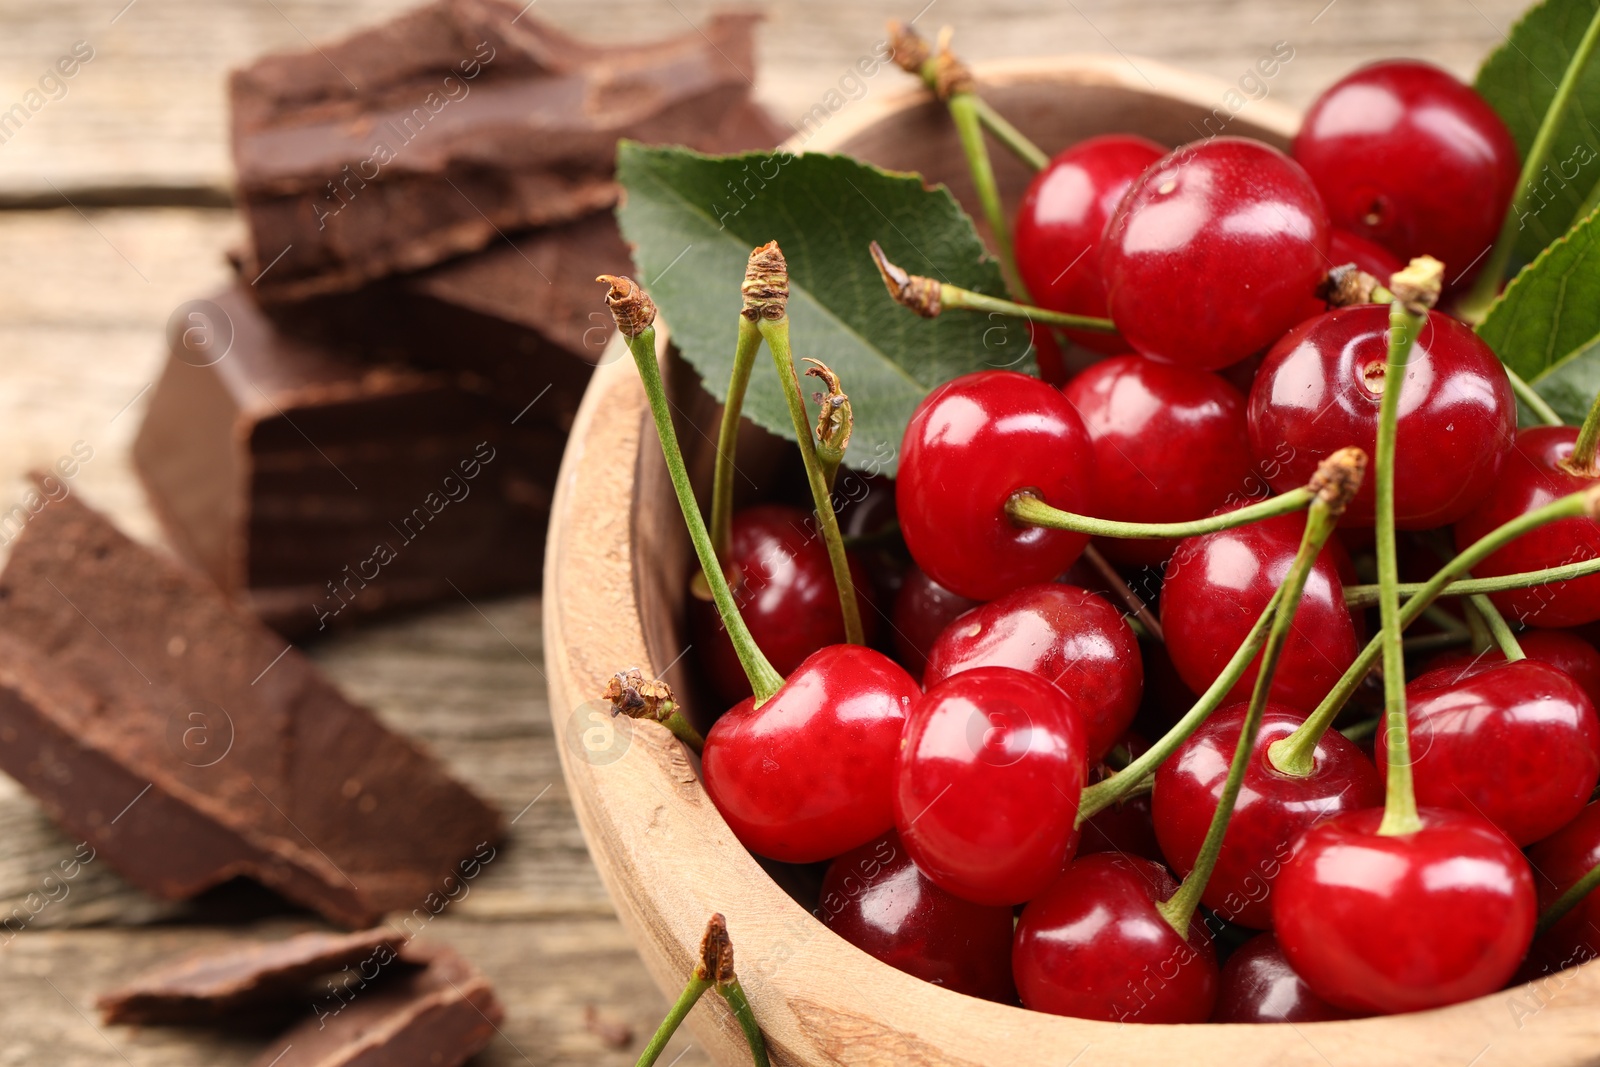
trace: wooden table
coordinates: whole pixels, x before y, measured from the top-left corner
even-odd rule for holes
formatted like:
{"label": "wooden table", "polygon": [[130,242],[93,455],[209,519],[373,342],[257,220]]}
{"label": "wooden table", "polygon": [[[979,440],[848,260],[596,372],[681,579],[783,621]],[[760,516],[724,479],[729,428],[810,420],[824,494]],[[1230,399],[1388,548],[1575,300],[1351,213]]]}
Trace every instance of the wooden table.
{"label": "wooden table", "polygon": [[[398,0],[0,0],[0,112],[21,98],[58,56],[87,40],[95,58],[0,147],[0,401],[0,511],[21,495],[23,470],[52,462],[82,439],[95,449],[74,487],[138,538],[158,544],[161,536],[129,467],[128,448],[163,356],[164,324],[176,306],[225,282],[224,252],[243,232],[230,204],[223,72],[260,51],[300,47],[408,7]],[[536,597],[454,604],[321,643],[312,653],[339,683],[396,727],[428,742],[459,773],[516,817],[505,856],[425,934],[459,946],[494,980],[509,1012],[502,1032],[478,1063],[629,1064],[666,1006],[639,966],[587,858],[561,779],[546,709]],[[1236,83],[1255,60],[1286,40],[1295,56],[1265,88],[1275,99],[1301,106],[1340,72],[1383,54],[1423,54],[1466,76],[1518,15],[1523,0],[1295,0],[932,0],[918,23],[930,33],[949,22],[970,59],[1085,50],[1157,58]],[[24,932],[0,947],[0,1064],[245,1064],[265,1046],[267,1036],[164,1028],[100,1027],[92,1009],[94,994],[160,957],[232,936],[242,915],[249,931],[275,935],[315,923],[245,892],[182,906],[153,901],[94,864]],[[891,68],[865,83],[841,82],[856,59],[873,51],[886,16],[915,16],[917,5],[879,0],[816,0],[771,4],[761,40],[758,94],[780,117],[795,122],[836,86],[847,96],[901,90],[906,80]],[[0,914],[8,914],[73,847],[11,780],[0,777]],[[603,20],[593,0],[535,0],[531,12],[581,34],[619,26],[637,38],[683,31],[713,6],[698,0],[609,0]],[[627,1048],[609,1047],[585,1015],[633,1028]],[[705,1058],[681,1036],[661,1062],[691,1067]]]}

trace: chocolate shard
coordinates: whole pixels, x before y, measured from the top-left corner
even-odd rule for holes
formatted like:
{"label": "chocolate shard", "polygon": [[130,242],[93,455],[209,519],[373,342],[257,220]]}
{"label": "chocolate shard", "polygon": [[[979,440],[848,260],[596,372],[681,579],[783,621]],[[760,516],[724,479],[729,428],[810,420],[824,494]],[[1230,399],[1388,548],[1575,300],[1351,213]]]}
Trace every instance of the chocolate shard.
{"label": "chocolate shard", "polygon": [[348,289],[390,273],[416,270],[486,245],[505,232],[563,221],[612,205],[618,193],[611,179],[616,140],[624,137],[724,151],[770,145],[779,132],[767,119],[751,144],[729,143],[752,126],[753,14],[718,14],[702,29],[647,45],[601,46],[580,42],[540,22],[511,0],[440,0],[388,23],[309,52],[265,57],[231,76],[232,148],[251,244],[245,269],[267,301]]}
{"label": "chocolate shard", "polygon": [[584,389],[614,330],[610,316],[595,298],[594,275],[631,270],[629,252],[610,213],[599,213],[552,227],[526,232],[473,254],[416,274],[382,279],[353,292],[328,295],[266,309],[283,332],[358,354],[369,361],[473,373],[492,384],[516,412],[534,403],[517,425],[542,424],[564,436],[569,431]]}
{"label": "chocolate shard", "polygon": [[200,326],[173,332],[171,353],[133,447],[134,464],[172,541],[234,600],[289,636],[313,634],[376,613],[447,597],[538,586],[543,537],[565,429],[552,423],[540,406],[575,405],[588,369],[548,378],[552,396],[511,406],[482,377],[373,365],[352,354],[283,335],[237,288],[195,305],[191,317],[208,329],[209,348],[192,343]]}
{"label": "chocolate shard", "polygon": [[97,1003],[106,1024],[166,1024],[212,1020],[250,1006],[295,997],[311,979],[346,968],[380,967],[396,957],[400,940],[391,929],[381,928],[346,934],[311,932],[272,942],[237,940],[156,966],[126,985],[98,996]]}
{"label": "chocolate shard", "polygon": [[207,578],[133,542],[75,497],[57,495],[21,529],[0,579],[0,767],[36,796],[47,813],[134,884],[164,899],[184,899],[236,876],[249,876],[347,928],[370,927],[382,913],[445,898],[453,881],[491,860],[504,828],[497,811],[451,777],[437,761],[338,692],[300,652],[223,598]]}
{"label": "chocolate shard", "polygon": [[451,948],[411,943],[401,953],[401,960],[423,966],[347,992],[347,998],[314,1005],[314,1015],[272,1042],[254,1063],[259,1067],[412,1067],[458,1067],[492,1041],[505,1014],[487,979]]}

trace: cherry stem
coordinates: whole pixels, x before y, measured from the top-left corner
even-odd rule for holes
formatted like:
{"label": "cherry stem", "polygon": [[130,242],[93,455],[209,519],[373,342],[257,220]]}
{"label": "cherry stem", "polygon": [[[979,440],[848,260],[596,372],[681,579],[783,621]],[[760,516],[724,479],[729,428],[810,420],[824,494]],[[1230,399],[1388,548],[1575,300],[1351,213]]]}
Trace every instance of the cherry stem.
{"label": "cherry stem", "polygon": [[[1447,562],[1434,576],[1417,588],[1401,609],[1399,623],[1402,630],[1413,622],[1446,590],[1468,585],[1455,580],[1511,541],[1548,523],[1600,513],[1600,488],[1575,492],[1515,518],[1494,529]],[[1273,743],[1268,752],[1274,768],[1286,774],[1310,774],[1310,756],[1320,738],[1380,658],[1386,630],[1374,636],[1320,704],[1294,733]],[[1498,579],[1473,580],[1473,585]],[[1561,572],[1569,568],[1552,568]]]}
{"label": "cherry stem", "polygon": [[740,315],[736,346],[728,389],[724,403],[717,443],[717,458],[714,471],[710,527],[713,547],[719,557],[725,557],[730,550],[733,509],[733,489],[736,451],[744,397],[762,340],[755,323]]}
{"label": "cherry stem", "polygon": [[1169,523],[1135,523],[1093,518],[1056,509],[1027,490],[1019,490],[1007,501],[1006,512],[1019,525],[1044,527],[1104,537],[1128,539],[1181,539],[1236,528],[1262,520],[1303,510],[1310,504],[1314,494],[1308,489],[1301,487],[1245,507],[1192,521]]}
{"label": "cherry stem", "polygon": [[792,418],[820,529],[828,553],[843,615],[846,643],[859,645],[864,643],[863,628],[848,559],[831,498],[831,492],[818,455],[789,343],[789,322],[786,313],[775,319],[761,317],[757,327],[771,350]]}
{"label": "cherry stem", "polygon": [[1475,594],[1468,598],[1471,605],[1478,613],[1488,627],[1492,640],[1499,648],[1508,662],[1514,662],[1527,657],[1513,631],[1502,614],[1487,596],[1480,594]]}
{"label": "cherry stem", "polygon": [[879,242],[871,241],[869,251],[892,298],[902,306],[925,318],[935,318],[947,309],[970,310],[1039,322],[1048,325],[1094,332],[1115,333],[1115,325],[1111,320],[1053,311],[979,293],[924,276],[910,273],[888,259]]}
{"label": "cherry stem", "polygon": [[1502,364],[1515,396],[1547,426],[1564,426],[1565,421],[1548,403],[1540,394],[1509,366]]}
{"label": "cherry stem", "polygon": [[1541,936],[1564,917],[1600,884],[1600,864],[1597,864],[1559,897],[1537,918],[1534,938]]}
{"label": "cherry stem", "polygon": [[1580,431],[1572,452],[1561,464],[1564,470],[1579,477],[1590,478],[1600,476],[1600,467],[1597,463],[1597,454],[1600,450],[1600,393],[1597,393]]}
{"label": "cherry stem", "polygon": [[[893,42],[896,61],[902,68],[919,77],[930,90],[940,93],[941,60],[931,57],[926,42],[907,26],[895,20],[889,22],[889,34]],[[980,121],[990,133],[1023,162],[1036,171],[1048,165],[1049,157],[973,90],[967,91],[974,100]]]}
{"label": "cherry stem", "polygon": [[1524,223],[1529,202],[1537,193],[1536,179],[1546,165],[1546,161],[1581,77],[1600,38],[1600,9],[1597,9],[1568,63],[1526,156],[1518,181],[1517,191],[1485,264],[1471,290],[1461,303],[1461,311],[1469,321],[1480,322],[1496,299],[1519,233]]}
{"label": "cherry stem", "polygon": [[684,989],[650,1039],[637,1062],[636,1067],[651,1067],[656,1063],[669,1041],[695,1004],[706,991],[712,987],[711,980],[696,973],[691,976]]}
{"label": "cherry stem", "polygon": [[1164,630],[1158,619],[1141,597],[1130,587],[1108,560],[1091,544],[1084,547],[1083,557],[1107,585],[1110,591],[1118,597],[1148,635],[1159,643],[1165,644]]}
{"label": "cherry stem", "polygon": [[1469,633],[1470,647],[1475,655],[1483,655],[1495,642],[1495,637],[1483,613],[1478,609],[1475,598],[1468,597],[1464,611]]}
{"label": "cherry stem", "polygon": [[[1488,578],[1475,578],[1453,581],[1442,589],[1437,596],[1466,596],[1527,588],[1586,576],[1600,572],[1600,557],[1558,566]],[[1378,585],[1354,585],[1345,588],[1345,602],[1348,607],[1368,607],[1377,603]],[[1403,599],[1413,597],[1425,588],[1425,583],[1403,583],[1398,588]]]}
{"label": "cherry stem", "polygon": [[700,947],[700,954],[685,988],[647,1045],[636,1067],[649,1067],[656,1062],[668,1041],[706,989],[714,989],[727,1001],[742,1029],[750,1047],[755,1067],[770,1067],[765,1042],[745,994],[734,971],[732,946],[724,917],[715,912],[708,922]]}
{"label": "cherry stem", "polygon": [[749,680],[758,706],[776,693],[784,681],[758,647],[742,617],[711,543],[710,536],[696,501],[671,418],[670,409],[656,356],[655,307],[646,294],[630,278],[606,275],[598,279],[610,285],[607,301],[636,365],[648,401],[667,469],[704,577],[710,590],[720,617]]}
{"label": "cherry stem", "polygon": [[[1310,506],[1302,541],[1281,587],[1268,634],[1260,656],[1260,666],[1241,731],[1215,811],[1192,869],[1173,896],[1155,907],[1181,937],[1188,938],[1189,925],[1216,864],[1251,759],[1281,654],[1292,627],[1304,588],[1319,555],[1355,489],[1340,492],[1329,499],[1319,496]],[[1367,459],[1362,453],[1357,467],[1364,469]],[[1358,472],[1353,480],[1358,487],[1361,476]]]}
{"label": "cherry stem", "polygon": [[688,720],[665,680],[648,680],[637,667],[612,676],[603,697],[611,703],[613,715],[625,715],[631,718],[656,722],[664,726],[683,743],[697,754],[703,750],[704,739]]}
{"label": "cherry stem", "polygon": [[1077,822],[1079,826],[1096,814],[1137,791],[1141,782],[1186,741],[1222,703],[1262,648],[1282,592],[1281,588],[1275,591],[1246,637],[1222,671],[1184,716],[1161,738],[1125,768],[1112,776],[1083,790],[1080,800]]}
{"label": "cherry stem", "polygon": [[754,1067],[770,1067],[765,1041],[748,1000],[738,980],[734,977],[716,987],[730,1007],[744,1034],[751,1051]]}
{"label": "cherry stem", "polygon": [[958,134],[977,196],[988,222],[1001,265],[1011,291],[1019,295],[1026,295],[1014,259],[1007,218],[999,194],[974,97],[970,90],[955,92],[947,101],[948,109]]}
{"label": "cherry stem", "polygon": [[1459,632],[1446,632],[1403,639],[1403,647],[1408,654],[1437,651],[1471,643],[1471,635],[1464,629]]}

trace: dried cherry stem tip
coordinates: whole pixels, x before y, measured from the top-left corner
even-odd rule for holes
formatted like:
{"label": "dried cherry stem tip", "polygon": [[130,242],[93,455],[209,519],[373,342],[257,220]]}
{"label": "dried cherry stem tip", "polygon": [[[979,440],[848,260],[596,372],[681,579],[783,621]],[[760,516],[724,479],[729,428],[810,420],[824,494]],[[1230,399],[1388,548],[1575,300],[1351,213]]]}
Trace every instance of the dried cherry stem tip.
{"label": "dried cherry stem tip", "polygon": [[1093,332],[1114,333],[1115,326],[1112,320],[1053,311],[982,294],[920,275],[912,274],[890,261],[877,241],[872,241],[869,250],[890,295],[897,303],[922,317],[935,318],[948,309],[968,310],[996,314],[1056,326]]}
{"label": "dried cherry stem tip", "polygon": [[703,747],[704,740],[689,722],[676,702],[669,686],[664,680],[647,679],[639,668],[631,668],[612,676],[602,696],[612,705],[613,714],[660,723],[698,754]]}
{"label": "dried cherry stem tip", "polygon": [[673,425],[669,406],[656,355],[655,306],[648,296],[630,278],[606,275],[597,279],[609,286],[606,301],[634,359],[651,412],[667,469],[705,581],[709,587],[720,617],[748,677],[758,705],[771,697],[784,682],[758,647],[739,612],[698,507]]}
{"label": "dried cherry stem tip", "polygon": [[848,447],[853,431],[853,412],[848,395],[844,393],[839,376],[820,360],[804,357],[802,361],[811,365],[804,374],[821,379],[826,389],[812,394],[819,408],[815,430],[818,459],[822,466],[826,484],[831,492]]}
{"label": "dried cherry stem tip", "polygon": [[752,322],[758,319],[776,320],[785,317],[789,290],[789,278],[785,259],[776,241],[770,242],[753,250],[748,258],[746,275],[741,286],[742,302],[741,315]]}
{"label": "dried cherry stem tip", "polygon": [[1310,507],[1302,540],[1280,590],[1247,711],[1217,806],[1192,870],[1172,898],[1158,904],[1156,908],[1181,937],[1188,938],[1189,926],[1217,862],[1226,832],[1250,763],[1280,657],[1290,632],[1304,588],[1321,550],[1333,532],[1342,513],[1359,488],[1367,465],[1367,455],[1358,448],[1345,448],[1323,461],[1312,481],[1317,493]]}

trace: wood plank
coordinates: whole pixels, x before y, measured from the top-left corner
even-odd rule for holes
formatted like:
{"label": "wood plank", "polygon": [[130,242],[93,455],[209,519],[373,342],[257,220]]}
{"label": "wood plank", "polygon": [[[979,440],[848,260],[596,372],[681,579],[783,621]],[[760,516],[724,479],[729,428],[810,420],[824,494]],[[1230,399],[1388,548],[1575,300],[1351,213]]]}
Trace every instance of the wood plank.
{"label": "wood plank", "polygon": [[[225,71],[264,51],[303,48],[413,6],[410,0],[262,0],[222,4],[201,0],[91,0],[0,0],[0,20],[9,30],[0,44],[0,112],[22,99],[52,63],[83,39],[96,54],[66,85],[66,95],[42,106],[0,150],[0,201],[59,204],[58,189],[73,197],[127,197],[130,190],[164,189],[215,199],[230,186],[224,83]],[[1234,83],[1277,41],[1289,41],[1295,56],[1267,86],[1273,98],[1301,107],[1334,78],[1365,61],[1389,55],[1421,55],[1467,76],[1527,5],[1526,0],[1420,0],[1400,6],[1375,0],[1202,0],[1092,0],[1063,4],[1032,0],[939,0],[918,23],[932,33],[944,22],[956,26],[961,53],[972,59],[1087,51],[1152,57]],[[760,32],[758,95],[784,121],[794,122],[839,89],[841,107],[854,106],[848,97],[899,90],[906,77],[890,68],[860,83],[850,71],[881,39],[884,19],[914,17],[923,0],[818,0],[804,4],[766,5],[769,20]],[[704,20],[714,0],[612,0],[602,27],[589,0],[536,0],[530,11],[576,33],[641,39],[684,32],[688,21]]]}

